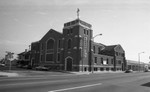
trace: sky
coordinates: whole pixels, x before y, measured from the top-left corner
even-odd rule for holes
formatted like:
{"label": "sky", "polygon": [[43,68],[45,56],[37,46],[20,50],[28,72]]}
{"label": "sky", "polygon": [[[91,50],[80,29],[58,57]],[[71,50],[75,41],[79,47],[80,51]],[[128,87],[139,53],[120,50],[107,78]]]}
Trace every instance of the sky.
{"label": "sky", "polygon": [[[33,42],[40,40],[51,28],[56,30],[62,32],[64,22],[65,23],[77,19],[77,8],[81,9],[80,10],[80,19],[92,25],[93,35],[101,33],[104,35],[95,38],[94,41],[97,42],[102,43],[106,45],[111,45],[120,44],[125,51],[126,59],[131,60],[138,61],[138,53],[141,53],[140,56],[140,60],[146,63],[150,62],[149,55],[150,57],[150,4],[150,0],[0,0],[0,59],[4,57],[6,53],[6,51],[10,51],[16,54],[20,53],[29,48],[29,45]],[[146,52],[142,53],[141,52]]]}

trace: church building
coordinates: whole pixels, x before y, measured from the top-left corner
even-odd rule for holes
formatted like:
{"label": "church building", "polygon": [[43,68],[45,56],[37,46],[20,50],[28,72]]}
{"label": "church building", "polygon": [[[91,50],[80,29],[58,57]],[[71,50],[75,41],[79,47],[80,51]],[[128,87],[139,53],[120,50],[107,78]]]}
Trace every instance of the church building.
{"label": "church building", "polygon": [[98,71],[121,71],[125,70],[126,65],[125,52],[121,46],[122,45],[115,45],[107,46],[103,44],[93,42],[93,34],[92,25],[78,18],[74,20],[66,23],[64,23],[63,32],[61,33],[53,29],[50,29],[39,41],[31,43],[31,65],[34,66],[42,66],[47,67],[51,70],[56,70],[73,71],[86,72],[91,71],[89,72]]}

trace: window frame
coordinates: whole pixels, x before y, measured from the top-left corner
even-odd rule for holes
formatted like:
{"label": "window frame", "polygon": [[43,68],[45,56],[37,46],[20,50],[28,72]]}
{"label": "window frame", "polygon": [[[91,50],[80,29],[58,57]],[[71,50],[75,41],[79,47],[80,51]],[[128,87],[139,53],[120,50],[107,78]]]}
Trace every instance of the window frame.
{"label": "window frame", "polygon": [[[49,38],[46,42],[46,50],[52,50],[53,50],[55,46],[55,39],[53,38]],[[49,40],[53,40],[53,48],[49,48],[49,49],[48,48],[47,49]]]}
{"label": "window frame", "polygon": [[[54,53],[46,53],[46,54],[45,58],[46,56],[45,60],[46,62],[54,62]],[[47,56],[48,54],[52,54],[53,55],[52,60],[52,61],[51,60],[49,61],[47,60]]]}
{"label": "window frame", "polygon": [[101,57],[101,63],[103,66],[104,62],[103,61],[105,60]]}
{"label": "window frame", "polygon": [[[71,49],[72,47],[72,39],[71,38],[67,40],[67,49]],[[69,43],[69,41],[70,41],[70,42]]]}

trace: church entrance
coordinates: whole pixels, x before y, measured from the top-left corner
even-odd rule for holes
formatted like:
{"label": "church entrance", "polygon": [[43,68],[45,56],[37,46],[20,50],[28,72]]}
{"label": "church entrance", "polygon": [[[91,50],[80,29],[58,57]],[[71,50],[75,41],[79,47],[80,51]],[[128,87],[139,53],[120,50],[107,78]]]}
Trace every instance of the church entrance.
{"label": "church entrance", "polygon": [[66,60],[66,71],[72,71],[72,61],[73,61],[71,57],[68,57]]}

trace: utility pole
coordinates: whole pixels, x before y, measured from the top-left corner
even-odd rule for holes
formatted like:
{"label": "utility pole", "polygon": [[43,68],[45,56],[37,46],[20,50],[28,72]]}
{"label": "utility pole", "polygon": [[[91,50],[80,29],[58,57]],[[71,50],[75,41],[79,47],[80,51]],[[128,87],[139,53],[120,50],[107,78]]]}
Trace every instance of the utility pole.
{"label": "utility pole", "polygon": [[141,64],[140,59],[140,55],[145,52],[140,52],[139,54],[138,52],[138,56],[139,66],[139,71],[140,73],[141,65],[140,62]]}

